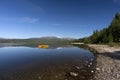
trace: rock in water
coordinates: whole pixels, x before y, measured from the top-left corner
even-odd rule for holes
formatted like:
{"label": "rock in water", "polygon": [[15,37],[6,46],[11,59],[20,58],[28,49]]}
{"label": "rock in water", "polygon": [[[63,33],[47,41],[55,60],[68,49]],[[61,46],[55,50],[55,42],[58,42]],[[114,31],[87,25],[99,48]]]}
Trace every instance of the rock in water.
{"label": "rock in water", "polygon": [[78,74],[74,72],[70,72],[70,75],[75,77],[79,75]]}

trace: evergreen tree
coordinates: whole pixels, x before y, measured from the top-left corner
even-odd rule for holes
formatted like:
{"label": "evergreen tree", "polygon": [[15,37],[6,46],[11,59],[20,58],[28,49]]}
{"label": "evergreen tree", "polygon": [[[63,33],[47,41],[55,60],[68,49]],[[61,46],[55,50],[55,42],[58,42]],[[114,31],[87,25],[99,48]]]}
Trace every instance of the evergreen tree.
{"label": "evergreen tree", "polygon": [[120,14],[118,13],[117,13],[111,23],[109,27],[107,28],[105,28],[99,31],[97,30],[93,31],[93,34],[89,37],[84,38],[79,40],[80,41],[82,41],[86,43],[107,43],[118,42],[116,43],[120,42]]}
{"label": "evergreen tree", "polygon": [[106,34],[104,34],[102,41],[103,43],[107,43],[108,42],[108,38]]}
{"label": "evergreen tree", "polygon": [[108,42],[111,43],[113,42],[113,35],[110,33],[108,37]]}
{"label": "evergreen tree", "polygon": [[115,16],[115,17],[111,23],[111,25],[109,27],[110,30],[113,35],[114,41],[116,42],[120,42],[120,14],[117,13]]}

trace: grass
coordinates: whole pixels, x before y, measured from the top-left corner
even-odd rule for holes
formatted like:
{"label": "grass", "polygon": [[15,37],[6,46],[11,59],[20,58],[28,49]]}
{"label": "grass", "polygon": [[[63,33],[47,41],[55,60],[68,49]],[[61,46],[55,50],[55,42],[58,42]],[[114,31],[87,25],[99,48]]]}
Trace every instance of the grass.
{"label": "grass", "polygon": [[117,46],[120,47],[120,43],[116,43],[112,42],[107,44],[111,47]]}

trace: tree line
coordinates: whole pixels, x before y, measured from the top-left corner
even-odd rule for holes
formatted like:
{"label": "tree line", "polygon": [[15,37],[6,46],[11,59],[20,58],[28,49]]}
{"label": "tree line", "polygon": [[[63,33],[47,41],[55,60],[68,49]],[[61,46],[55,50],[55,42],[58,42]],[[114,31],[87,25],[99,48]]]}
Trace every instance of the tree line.
{"label": "tree line", "polygon": [[108,27],[101,30],[97,30],[93,31],[93,34],[91,36],[87,37],[81,38],[75,41],[76,42],[83,42],[89,44],[87,43],[95,44],[99,44],[114,43],[119,43],[120,41],[120,14],[118,13],[117,13]]}

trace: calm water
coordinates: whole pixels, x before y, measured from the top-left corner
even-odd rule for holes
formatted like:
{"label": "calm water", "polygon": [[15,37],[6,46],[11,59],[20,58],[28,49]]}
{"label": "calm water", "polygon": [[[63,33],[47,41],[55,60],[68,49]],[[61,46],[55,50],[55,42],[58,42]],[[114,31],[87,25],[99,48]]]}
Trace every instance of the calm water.
{"label": "calm water", "polygon": [[90,52],[87,50],[80,48],[72,46],[64,46],[60,47],[58,46],[52,47],[49,49],[42,49],[35,47],[22,47],[18,46],[20,47],[4,47],[0,48],[0,80],[89,80],[92,76],[92,71],[94,68],[94,55]]}

